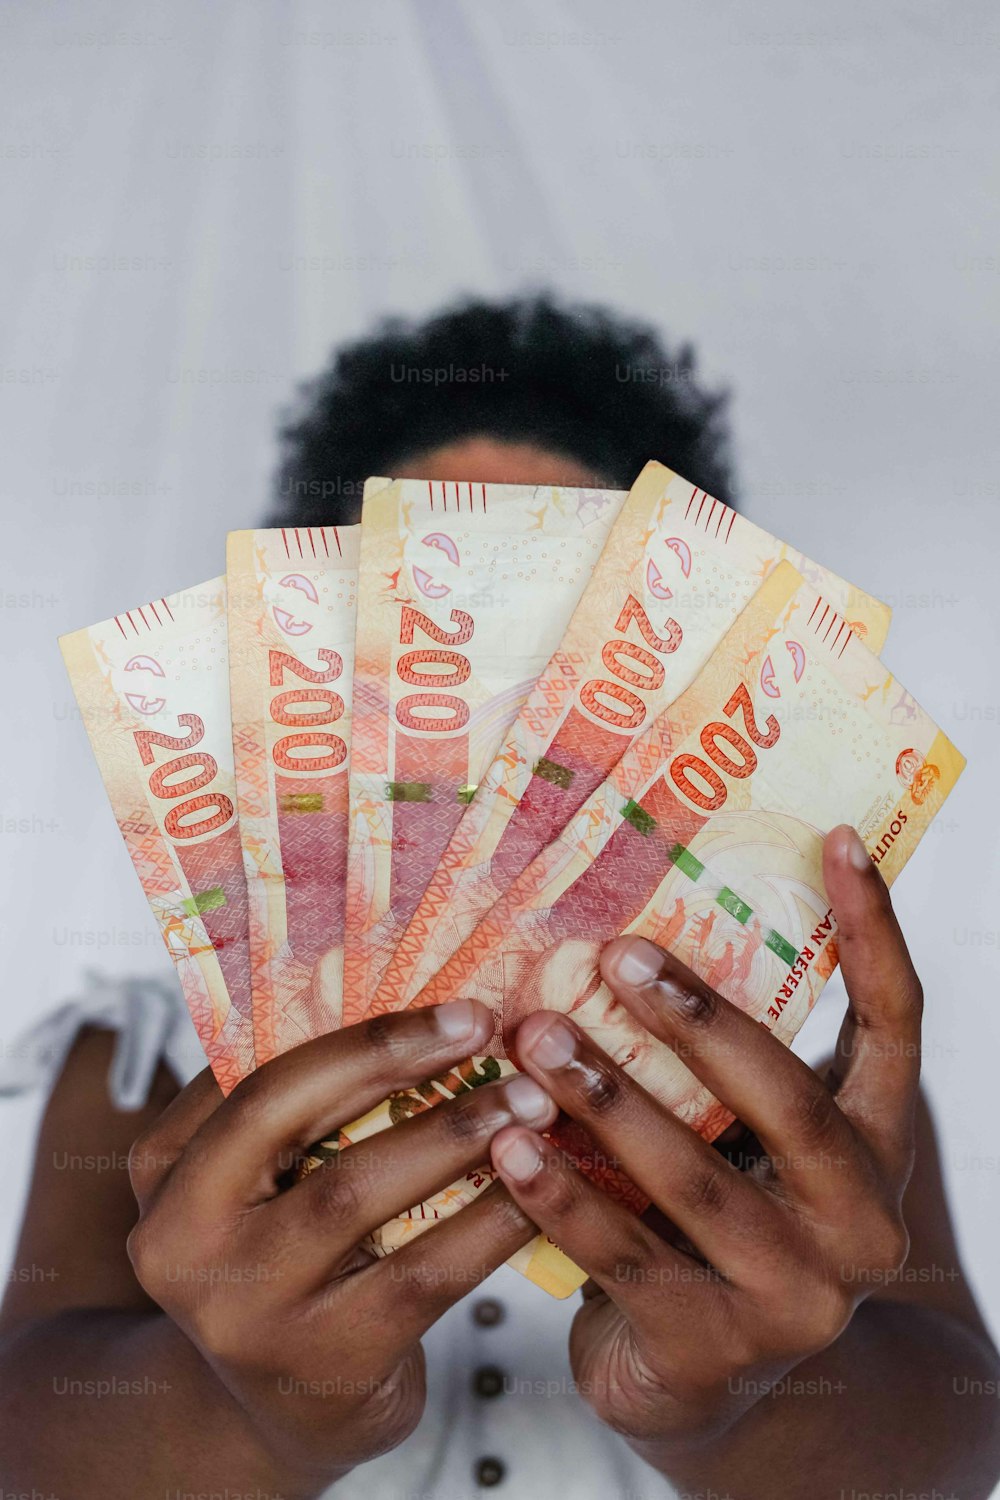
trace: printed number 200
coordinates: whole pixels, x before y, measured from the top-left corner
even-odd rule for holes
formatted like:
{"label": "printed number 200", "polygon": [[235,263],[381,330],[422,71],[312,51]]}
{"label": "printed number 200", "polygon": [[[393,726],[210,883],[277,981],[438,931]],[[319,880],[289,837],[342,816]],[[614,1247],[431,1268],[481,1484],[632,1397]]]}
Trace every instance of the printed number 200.
{"label": "printed number 200", "polygon": [[[763,732],[757,724],[751,700],[745,684],[741,683],[723,708],[724,715],[730,719],[738,709],[742,711],[747,738],[731,724],[716,721],[705,726],[700,735],[700,743],[708,759],[686,752],[675,757],[670,766],[670,776],[679,791],[692,803],[705,812],[718,811],[727,800],[728,790],[718,771],[722,771],[734,779],[748,779],[757,767],[758,759],[753,745],[767,749],[775,744],[780,734],[780,726],[775,716],[769,716]],[[719,744],[720,739],[729,749]]]}
{"label": "printed number 200", "polygon": [[[405,695],[398,701],[395,712],[397,721],[405,729],[443,733],[463,728],[470,717],[469,706],[463,699],[442,689],[458,687],[470,678],[471,667],[467,657],[453,649],[436,649],[423,647],[404,653],[398,660],[396,670],[401,683],[425,690]],[[474,632],[474,622],[471,615],[459,609],[452,609],[450,617],[456,629],[449,631],[437,625],[424,614],[407,605],[402,608],[400,623],[400,644],[413,645],[415,632],[418,628],[429,640],[452,647],[468,642]],[[416,710],[436,709],[437,715],[432,717]],[[447,670],[420,670],[434,668]]]}

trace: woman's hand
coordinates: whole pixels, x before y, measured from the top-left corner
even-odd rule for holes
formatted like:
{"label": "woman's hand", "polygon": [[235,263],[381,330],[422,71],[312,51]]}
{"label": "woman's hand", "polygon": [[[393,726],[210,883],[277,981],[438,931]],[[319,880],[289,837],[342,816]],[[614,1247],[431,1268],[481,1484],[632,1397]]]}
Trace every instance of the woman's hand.
{"label": "woman's hand", "polygon": [[493,1160],[516,1202],[593,1278],[571,1334],[574,1375],[599,1416],[652,1456],[681,1451],[727,1431],[788,1369],[837,1340],[863,1297],[903,1263],[909,1245],[899,1205],[911,1169],[914,1111],[918,1082],[921,991],[880,876],[853,830],[844,827],[827,838],[824,861],[826,887],[838,920],[840,957],[850,1002],[832,1075],[825,1082],[759,1025],[710,989],[670,956],[643,939],[619,938],[604,951],[601,970],[612,991],[651,1032],[675,1049],[691,1069],[757,1138],[764,1154],[743,1172],[656,1102],[563,1015],[540,1011],[522,1023],[517,1039],[518,1061],[631,1177],[678,1231],[673,1244],[603,1194],[534,1131],[511,1126],[494,1137]]}
{"label": "woman's hand", "polygon": [[289,1188],[287,1171],[314,1141],[328,1138],[397,1090],[410,1087],[485,1049],[494,1024],[489,1010],[470,1001],[459,1002],[356,1025],[296,1048],[251,1074],[225,1101],[207,1071],[183,1091],[133,1149],[130,1168],[142,1216],[128,1246],[139,1281],[180,1326],[250,1417],[266,1448],[296,1474],[325,1481],[398,1444],[415,1427],[424,1406],[424,1372],[419,1337],[440,1315],[537,1232],[498,1183],[464,1210],[379,1262],[359,1248],[365,1235],[488,1160],[490,1137],[516,1120],[544,1130],[557,1112],[543,1090],[525,1075],[473,1090],[348,1149]]}

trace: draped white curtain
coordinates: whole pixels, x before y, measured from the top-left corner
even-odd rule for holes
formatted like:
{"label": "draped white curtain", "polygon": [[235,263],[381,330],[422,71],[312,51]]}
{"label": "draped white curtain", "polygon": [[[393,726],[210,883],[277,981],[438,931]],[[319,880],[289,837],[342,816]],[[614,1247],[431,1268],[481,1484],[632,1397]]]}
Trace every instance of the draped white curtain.
{"label": "draped white curtain", "polygon": [[[744,502],[755,517],[897,606],[886,658],[970,758],[970,769],[897,891],[929,997],[927,1083],[945,1128],[945,1153],[968,1259],[997,1315],[992,1228],[998,1183],[993,1114],[997,1060],[998,824],[997,370],[1000,233],[997,210],[997,73],[1000,27],[989,4],[802,7],[785,0],[693,6],[649,0],[135,0],[6,0],[0,15],[2,549],[0,553],[4,745],[1,1040],[74,991],[84,968],[163,974],[168,964],[115,829],[54,645],[57,634],[221,571],[226,529],[252,523],[266,507],[276,411],[332,346],[386,312],[424,313],[463,289],[493,294],[549,283],[568,295],[609,301],[699,345],[708,376],[731,383]],[[27,1169],[24,1151],[5,1162],[0,1200],[13,1205]],[[32,1114],[9,1104],[11,1130],[26,1136]]]}

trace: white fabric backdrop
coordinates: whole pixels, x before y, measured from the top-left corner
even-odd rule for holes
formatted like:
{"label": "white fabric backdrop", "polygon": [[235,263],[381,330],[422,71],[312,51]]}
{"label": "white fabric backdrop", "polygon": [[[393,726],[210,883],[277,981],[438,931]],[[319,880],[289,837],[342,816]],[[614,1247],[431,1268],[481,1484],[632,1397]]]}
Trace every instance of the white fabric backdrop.
{"label": "white fabric backdrop", "polygon": [[[983,0],[949,14],[930,0],[876,10],[858,0],[822,10],[769,0],[749,10],[731,0],[695,7],[640,1],[365,0],[354,5],[296,1],[7,0],[1,16],[0,175],[6,200],[2,244],[2,695],[6,723],[2,815],[4,988],[0,998],[0,1040],[75,990],[85,967],[165,974],[168,964],[119,839],[57,656],[56,634],[220,571],[227,528],[253,523],[266,505],[276,409],[335,343],[386,310],[421,314],[462,289],[494,294],[547,282],[569,294],[607,300],[698,343],[708,375],[732,382],[745,507],[755,518],[896,605],[886,659],[969,756],[970,768],[898,889],[898,905],[928,991],[926,1083],[940,1118],[965,1255],[995,1324],[1000,1324],[995,1262],[1000,1151],[994,1144],[997,1083],[998,803],[997,371],[1000,235],[996,202],[998,22]],[[12,1226],[26,1176],[34,1106],[5,1103],[1,1200]],[[833,993],[804,1039],[813,1056],[836,1026]]]}

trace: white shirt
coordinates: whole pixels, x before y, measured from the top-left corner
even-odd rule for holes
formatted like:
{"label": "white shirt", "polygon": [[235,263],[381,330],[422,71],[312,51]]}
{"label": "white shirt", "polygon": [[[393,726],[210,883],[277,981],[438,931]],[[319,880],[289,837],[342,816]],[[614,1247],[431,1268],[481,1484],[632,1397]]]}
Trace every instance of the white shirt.
{"label": "white shirt", "polygon": [[[559,1500],[568,1493],[575,1500],[662,1500],[676,1492],[629,1449],[621,1439],[600,1424],[574,1389],[567,1351],[568,1331],[580,1298],[557,1301],[509,1267],[502,1267],[476,1290],[450,1309],[424,1339],[429,1393],[424,1418],[414,1434],[395,1451],[356,1470],[329,1493],[345,1500],[480,1500],[490,1490],[522,1500]],[[480,1319],[499,1310],[500,1320],[490,1325]]]}
{"label": "white shirt", "polygon": [[[427,1363],[427,1405],[418,1429],[397,1449],[357,1469],[328,1492],[338,1500],[478,1500],[491,1491],[520,1500],[557,1500],[568,1491],[575,1500],[667,1500],[676,1492],[594,1417],[575,1389],[568,1359],[568,1334],[579,1296],[559,1302],[509,1267],[503,1267],[451,1308],[423,1339]],[[0,1061],[0,1095],[52,1084],[81,1025],[88,1023],[111,1028],[120,1033],[108,1085],[113,1099],[120,1108],[137,1108],[144,1100],[159,1061],[166,1058],[177,1077],[186,1082],[206,1065],[202,1050],[176,987],[155,981],[109,981],[90,974],[82,995],[39,1023]]]}

